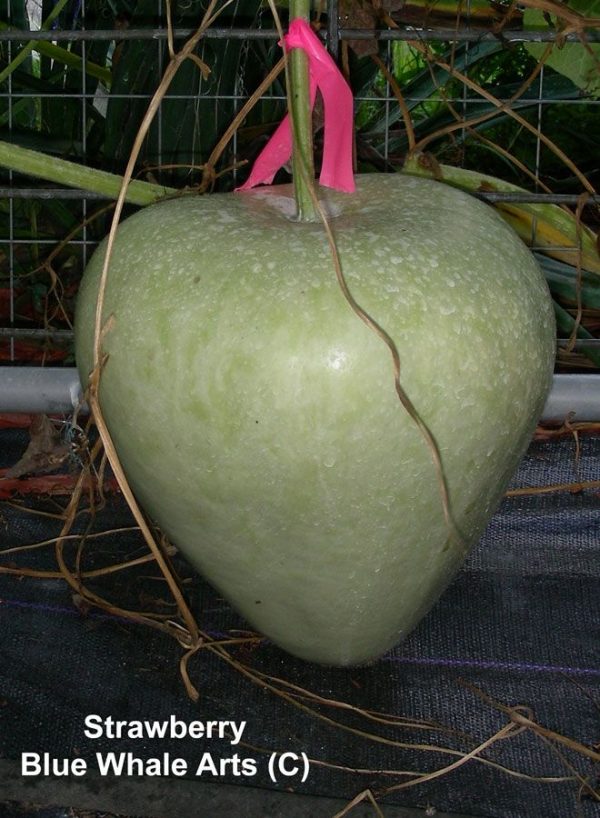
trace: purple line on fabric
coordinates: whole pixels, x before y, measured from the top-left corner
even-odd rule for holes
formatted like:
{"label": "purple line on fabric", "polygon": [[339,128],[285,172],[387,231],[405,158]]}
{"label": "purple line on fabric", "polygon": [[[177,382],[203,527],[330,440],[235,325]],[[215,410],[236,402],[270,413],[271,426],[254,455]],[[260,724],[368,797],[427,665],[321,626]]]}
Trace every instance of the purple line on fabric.
{"label": "purple line on fabric", "polygon": [[[11,600],[0,597],[0,612],[4,605],[12,607],[28,609],[45,612],[55,613],[59,613],[76,616],[81,616],[81,613],[75,608],[70,608],[59,606],[55,606],[39,603],[34,603],[18,600]],[[103,614],[91,611],[85,615],[90,618],[126,621],[130,621],[123,617],[119,617],[111,614]]]}
{"label": "purple line on fabric", "polygon": [[[514,662],[494,660],[456,659],[449,658],[423,657],[408,657],[389,655],[382,660],[399,664],[418,665],[453,668],[471,668],[487,670],[501,670],[527,672],[551,672],[585,676],[600,677],[600,669],[565,666],[559,666],[522,662]],[[3,605],[52,613],[61,613],[74,616],[82,616],[76,609],[30,602],[0,598],[0,612]],[[91,611],[85,615],[89,618],[104,620],[119,621],[136,624],[123,617]],[[214,638],[226,638],[229,634],[209,631],[209,635]]]}
{"label": "purple line on fabric", "polygon": [[403,657],[392,655],[384,657],[384,660],[401,664],[423,665],[456,668],[468,668],[502,670],[530,672],[549,672],[600,677],[600,669],[582,667],[560,666],[523,662],[517,662],[494,660],[484,660],[468,659]]}

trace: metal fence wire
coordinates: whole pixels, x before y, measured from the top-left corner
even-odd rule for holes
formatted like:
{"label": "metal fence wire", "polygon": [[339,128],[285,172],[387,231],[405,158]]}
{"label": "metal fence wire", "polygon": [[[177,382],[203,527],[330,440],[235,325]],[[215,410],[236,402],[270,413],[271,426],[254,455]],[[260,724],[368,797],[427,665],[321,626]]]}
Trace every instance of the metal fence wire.
{"label": "metal fence wire", "polygon": [[[598,75],[599,31],[593,26],[577,31],[551,22],[535,5],[504,9],[481,0],[444,5],[361,4],[339,0],[319,16],[324,43],[349,75],[355,96],[357,169],[387,171],[399,169],[413,139],[440,162],[488,173],[523,187],[519,191],[481,187],[477,194],[493,202],[570,205],[592,228],[597,225],[598,197],[593,186],[600,172]],[[0,0],[0,119],[1,141],[44,152],[50,164],[54,156],[121,174],[140,121],[168,61],[166,10],[163,0],[133,3],[121,0]],[[7,364],[72,363],[72,310],[79,278],[92,250],[107,229],[110,214],[94,215],[109,203],[100,194],[31,177],[5,165],[0,171],[0,362]],[[280,55],[269,4],[236,0],[207,32],[196,52],[213,70],[205,80],[191,62],[182,68],[161,104],[143,150],[139,170],[143,178],[177,187],[198,185],[203,175],[199,169],[227,126]],[[247,172],[243,162],[250,162],[286,108],[285,89],[280,75],[235,134],[217,168],[220,189],[231,189]],[[600,365],[595,316],[571,333],[576,311],[566,295],[559,321],[559,347],[570,346],[563,362],[583,368]],[[202,16],[200,2],[172,3],[174,42],[181,46]],[[537,242],[538,221],[534,214],[530,226],[533,250],[549,248],[548,240]],[[571,254],[571,266],[581,274],[577,250],[557,242],[557,250]],[[399,88],[412,126],[408,126],[399,104]]]}

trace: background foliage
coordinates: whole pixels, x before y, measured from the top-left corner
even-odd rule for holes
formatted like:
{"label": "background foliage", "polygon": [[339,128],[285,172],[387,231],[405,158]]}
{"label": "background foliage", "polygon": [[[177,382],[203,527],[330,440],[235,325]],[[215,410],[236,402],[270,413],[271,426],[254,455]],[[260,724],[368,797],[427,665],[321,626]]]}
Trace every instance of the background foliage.
{"label": "background foliage", "polygon": [[[400,170],[408,154],[423,150],[440,162],[482,172],[531,190],[578,194],[597,186],[600,175],[600,142],[598,45],[586,41],[561,44],[560,34],[571,21],[542,11],[530,0],[524,14],[500,3],[472,0],[468,20],[459,0],[405,3],[343,0],[339,10],[344,25],[354,27],[425,25],[449,29],[469,25],[495,31],[497,36],[473,43],[357,41],[343,46],[341,60],[356,97],[356,158],[358,171]],[[166,40],[115,40],[0,43],[0,139],[100,169],[122,173],[142,118],[168,60]],[[94,242],[106,232],[110,211],[105,204],[57,197],[2,199],[0,206],[0,325],[69,330],[78,280],[88,253],[78,239]],[[188,60],[179,71],[144,144],[137,170],[139,177],[180,188],[200,185],[203,165],[245,98],[251,95],[281,56],[275,39],[210,39],[202,40],[196,54],[212,68],[208,79]],[[545,256],[541,257],[556,303],[560,335],[596,339],[600,325],[600,290],[596,274]],[[285,111],[285,91],[281,74],[243,122],[219,160],[216,189],[229,190],[244,177],[243,165],[234,174],[226,169],[254,158]],[[78,29],[84,25],[82,0],[10,0],[0,18],[0,28]],[[86,0],[85,27],[89,29],[156,28],[166,23],[155,0]],[[51,340],[19,342],[16,349],[0,338],[0,358],[21,361],[70,360],[70,345]],[[273,28],[271,12],[260,0],[237,0],[223,11],[218,27]],[[554,45],[504,42],[503,25],[513,30],[523,25],[557,29],[560,41]],[[193,28],[202,16],[203,0],[178,0],[172,3],[174,27]],[[580,368],[600,365],[600,352],[594,347],[561,355],[563,365]],[[565,9],[585,15],[592,24],[600,11],[599,0],[574,0]],[[29,187],[42,183],[2,170],[0,184]],[[599,227],[598,207],[586,206],[579,214],[592,229]],[[319,111],[315,116],[317,163],[320,146]],[[74,240],[55,251],[55,244],[71,234]],[[400,92],[405,113],[393,96]],[[104,213],[90,221],[93,212],[103,207]],[[84,234],[76,229],[88,219]],[[545,143],[533,131],[541,129]]]}

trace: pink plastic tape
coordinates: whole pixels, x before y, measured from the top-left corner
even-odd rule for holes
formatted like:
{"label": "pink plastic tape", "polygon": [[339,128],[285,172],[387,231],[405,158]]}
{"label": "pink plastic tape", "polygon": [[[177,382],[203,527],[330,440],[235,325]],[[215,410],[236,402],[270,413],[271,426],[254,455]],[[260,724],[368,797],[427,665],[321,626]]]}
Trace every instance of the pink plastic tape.
{"label": "pink plastic tape", "polygon": [[[300,48],[307,53],[309,66],[311,111],[314,104],[317,89],[321,92],[324,106],[324,144],[320,183],[324,186],[346,192],[355,192],[352,156],[353,101],[352,92],[338,68],[308,23],[302,19],[293,19],[284,40],[287,49]],[[276,173],[292,156],[292,132],[289,114],[283,119],[267,144],[256,160],[248,179],[238,190],[247,190],[261,184],[271,184]]]}

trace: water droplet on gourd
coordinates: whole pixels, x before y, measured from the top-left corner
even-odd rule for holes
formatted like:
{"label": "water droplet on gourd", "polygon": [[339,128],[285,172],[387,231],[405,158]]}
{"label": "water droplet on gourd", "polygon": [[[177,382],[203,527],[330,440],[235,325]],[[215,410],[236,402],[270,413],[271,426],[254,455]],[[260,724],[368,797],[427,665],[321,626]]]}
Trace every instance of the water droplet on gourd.
{"label": "water droplet on gourd", "polygon": [[449,315],[453,314],[456,310],[454,306],[448,305],[441,305],[440,308],[440,313],[443,315]]}

